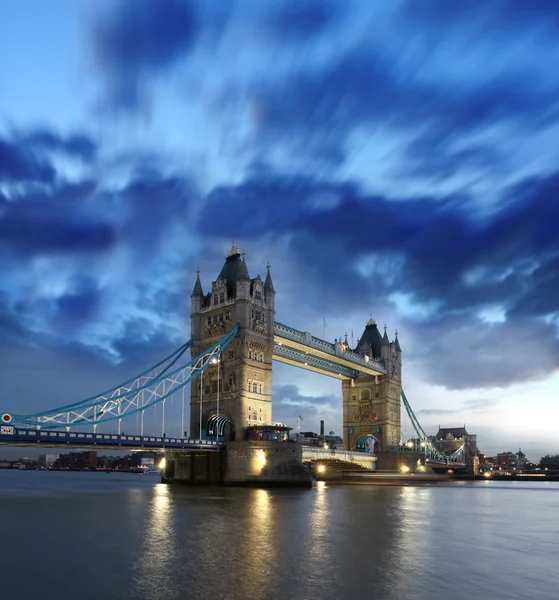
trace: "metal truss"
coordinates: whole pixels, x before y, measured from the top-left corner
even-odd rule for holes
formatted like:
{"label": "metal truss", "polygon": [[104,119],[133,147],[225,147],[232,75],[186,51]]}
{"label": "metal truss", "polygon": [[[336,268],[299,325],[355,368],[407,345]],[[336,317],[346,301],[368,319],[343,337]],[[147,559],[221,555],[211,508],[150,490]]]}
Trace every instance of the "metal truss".
{"label": "metal truss", "polygon": [[[349,349],[346,349],[340,353],[336,350],[336,345],[332,343],[313,336],[309,333],[300,331],[282,323],[275,321],[274,326],[274,334],[281,338],[287,339],[331,355],[351,362],[357,365],[355,371],[362,371],[369,374],[372,369],[382,374],[386,374],[386,369],[383,363],[375,360],[366,360],[358,354]],[[362,370],[364,366],[366,370]]]}
{"label": "metal truss", "polygon": [[313,355],[282,345],[278,343],[274,343],[274,349],[273,353],[275,357],[288,359],[299,364],[301,368],[310,367],[331,373],[334,376],[342,376],[350,379],[354,379],[358,376],[358,372],[354,370],[325,359],[319,358]]}
{"label": "metal truss", "polygon": [[[163,407],[167,398],[184,387],[203,372],[215,357],[219,356],[239,332],[238,324],[218,342],[201,354],[181,365],[179,360],[192,345],[192,339],[163,360],[134,378],[98,395],[55,409],[27,415],[12,415],[13,421],[17,423],[34,426],[38,429],[51,429],[91,424],[95,432],[98,423],[117,420],[120,434],[121,419],[137,413],[141,414],[141,431],[143,436],[143,416],[146,409],[162,402]],[[164,408],[162,426],[164,431]]]}

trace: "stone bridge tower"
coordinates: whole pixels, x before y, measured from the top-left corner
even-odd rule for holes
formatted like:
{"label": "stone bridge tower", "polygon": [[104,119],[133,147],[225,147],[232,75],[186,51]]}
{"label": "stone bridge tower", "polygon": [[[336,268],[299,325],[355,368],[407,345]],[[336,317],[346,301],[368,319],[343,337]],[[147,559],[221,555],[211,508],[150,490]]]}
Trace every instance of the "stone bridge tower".
{"label": "stone bridge tower", "polygon": [[[202,437],[215,439],[216,427],[225,439],[244,440],[244,427],[272,423],[272,367],[275,312],[274,308],[275,292],[268,264],[266,278],[263,282],[259,275],[251,280],[243,253],[233,244],[227,255],[223,268],[207,294],[203,293],[199,270],[191,299],[191,333],[194,339],[190,354],[194,358],[216,343],[239,322],[240,332],[224,351],[219,360],[204,371],[202,379],[202,396],[200,396],[200,376],[191,382],[191,408],[190,431],[192,436],[198,437],[200,430],[200,398],[202,402]],[[219,423],[216,422],[219,379]]]}
{"label": "stone bridge tower", "polygon": [[354,380],[344,380],[342,384],[343,406],[343,429],[344,449],[351,450],[366,448],[367,441],[372,435],[376,439],[374,452],[387,451],[400,444],[401,418],[400,414],[402,382],[402,354],[397,333],[393,342],[389,342],[385,325],[383,337],[380,333],[374,320],[370,318],[354,351],[366,359],[374,359],[384,362],[387,374],[379,376],[360,375]]}

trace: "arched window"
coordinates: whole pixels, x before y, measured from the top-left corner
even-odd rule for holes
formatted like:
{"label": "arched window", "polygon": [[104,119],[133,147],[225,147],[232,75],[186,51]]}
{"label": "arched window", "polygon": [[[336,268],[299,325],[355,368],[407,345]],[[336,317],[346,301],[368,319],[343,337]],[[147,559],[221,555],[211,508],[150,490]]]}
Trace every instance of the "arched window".
{"label": "arched window", "polygon": [[257,384],[255,383],[253,383],[252,390],[253,393],[257,393]]}
{"label": "arched window", "polygon": [[363,389],[361,392],[361,397],[360,395],[361,401],[366,401],[370,400],[370,393],[368,389]]}
{"label": "arched window", "polygon": [[224,296],[224,292],[221,292],[219,295],[219,301],[220,303],[224,303],[225,298]]}

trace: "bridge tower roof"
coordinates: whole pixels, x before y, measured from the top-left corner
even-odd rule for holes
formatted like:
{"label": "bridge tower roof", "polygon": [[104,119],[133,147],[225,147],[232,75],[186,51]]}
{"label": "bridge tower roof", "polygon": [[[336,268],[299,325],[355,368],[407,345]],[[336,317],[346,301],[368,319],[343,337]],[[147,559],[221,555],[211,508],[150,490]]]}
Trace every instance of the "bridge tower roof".
{"label": "bridge tower roof", "polygon": [[380,357],[381,355],[382,337],[379,331],[375,319],[370,318],[366,325],[364,332],[360,338],[356,350],[358,353],[365,344],[370,344],[373,353],[373,357]]}
{"label": "bridge tower roof", "polygon": [[198,267],[197,272],[197,276],[194,288],[191,297],[193,297],[198,296],[203,297],[203,291],[200,278],[200,270]]}
{"label": "bridge tower roof", "polygon": [[244,257],[241,254],[238,247],[233,244],[227,255],[224,265],[218,277],[220,279],[226,283],[228,297],[231,298],[236,296],[236,287],[237,281],[244,280],[250,281],[250,278]]}

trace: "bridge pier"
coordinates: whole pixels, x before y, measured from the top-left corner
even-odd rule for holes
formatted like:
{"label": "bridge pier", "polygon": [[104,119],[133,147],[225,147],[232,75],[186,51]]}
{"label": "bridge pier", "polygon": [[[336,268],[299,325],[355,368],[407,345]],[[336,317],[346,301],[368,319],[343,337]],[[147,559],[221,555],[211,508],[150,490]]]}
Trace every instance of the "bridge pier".
{"label": "bridge pier", "polygon": [[312,488],[312,477],[310,471],[302,462],[302,450],[300,445],[292,442],[258,440],[252,441],[228,442],[225,452],[207,452],[195,450],[177,451],[173,450],[166,452],[166,466],[161,482],[197,485],[218,485],[275,487],[279,486]]}
{"label": "bridge pier", "polygon": [[385,472],[398,472],[413,473],[420,467],[425,467],[425,454],[412,452],[399,453],[395,452],[380,452],[378,455],[378,459],[377,470]]}

